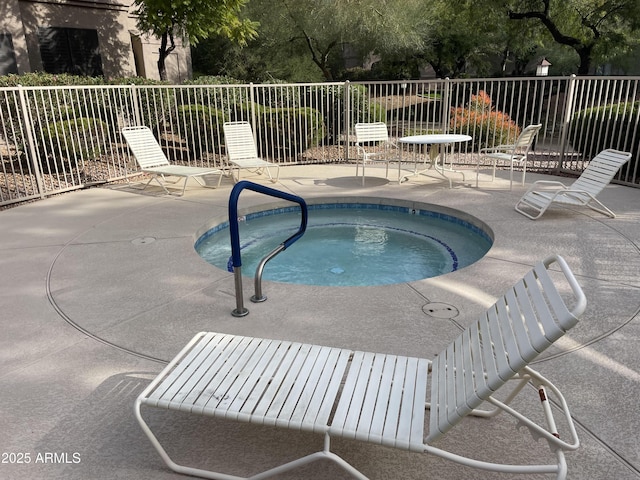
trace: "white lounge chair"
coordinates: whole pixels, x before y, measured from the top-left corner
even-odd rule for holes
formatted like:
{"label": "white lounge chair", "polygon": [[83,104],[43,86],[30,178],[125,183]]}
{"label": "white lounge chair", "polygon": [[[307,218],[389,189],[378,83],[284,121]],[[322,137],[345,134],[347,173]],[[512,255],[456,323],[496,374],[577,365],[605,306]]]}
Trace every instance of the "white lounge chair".
{"label": "white lounge chair", "polygon": [[498,145],[494,147],[484,148],[480,150],[477,163],[476,182],[476,187],[478,187],[479,179],[480,160],[483,158],[490,158],[493,163],[492,181],[495,180],[496,165],[498,161],[510,163],[510,188],[512,188],[513,180],[513,169],[514,163],[518,163],[522,165],[523,169],[522,178],[522,186],[525,182],[526,168],[528,153],[538,132],[541,128],[542,124],[530,125],[524,128],[514,144],[506,145]]}
{"label": "white lounge chair", "polygon": [[[331,437],[343,437],[416,452],[429,453],[475,468],[508,473],[554,473],[558,479],[566,478],[567,468],[564,452],[577,449],[579,441],[566,401],[557,387],[527,365],[576,324],[586,305],[584,294],[564,260],[558,256],[542,261],[438,355],[433,361],[390,354],[379,354],[284,341],[205,332],[197,334],[139,396],[134,407],[136,418],[153,445],[170,468],[180,473],[208,478],[237,479],[241,477],[175,464],[142,417],[142,405],[225,419],[324,434],[323,450],[263,472],[250,478],[265,478],[320,459],[332,460],[356,478],[367,478],[329,448]],[[446,433],[467,415],[491,417],[501,412],[512,415],[520,426],[527,426],[536,442],[540,437],[547,441],[551,449],[549,463],[522,464],[494,463],[469,458],[432,446],[433,442]],[[514,397],[530,392],[541,402],[540,423],[535,422],[509,405]],[[550,403],[552,398],[559,407],[567,437],[560,438]],[[496,445],[488,435],[485,448],[496,448],[510,440],[501,436]],[[508,381],[511,386],[504,393],[496,394]],[[563,297],[558,291],[555,281],[562,285]],[[478,409],[485,401],[491,408]],[[551,265],[555,267],[552,276],[548,270]],[[426,410],[430,410],[427,428]],[[524,388],[531,383],[536,389]]]}
{"label": "white lounge chair", "polygon": [[[224,172],[220,169],[177,165],[171,165],[150,129],[144,126],[123,127],[122,133],[142,172],[152,175],[145,185],[145,189],[154,179],[169,195],[170,191],[166,187],[167,183],[178,183],[180,179],[184,179],[181,195],[185,192],[187,182],[189,178],[194,178],[201,186],[210,187],[200,179],[206,175],[219,175],[217,186],[219,187]],[[170,176],[179,178],[174,182],[169,182],[165,179]]]}
{"label": "white lounge chair", "polygon": [[390,161],[398,161],[398,181],[401,181],[399,151],[397,145],[389,140],[387,127],[385,123],[381,122],[375,122],[373,123],[359,123],[355,125],[356,142],[358,157],[356,161],[356,175],[358,177],[359,167],[362,163],[362,185],[365,186],[365,164],[372,161],[386,163],[386,178],[388,178],[389,166]]}
{"label": "white lounge chair", "polygon": [[595,197],[610,183],[610,182],[624,164],[631,158],[632,154],[612,149],[608,149],[601,152],[591,160],[578,179],[568,186],[558,181],[549,181],[541,180],[534,183],[515,205],[515,210],[531,219],[537,219],[554,203],[569,206],[584,206],[615,219],[615,214]]}
{"label": "white lounge chair", "polygon": [[[231,168],[238,168],[237,177],[233,177],[236,182],[240,180],[240,169],[247,169],[259,172],[266,171],[272,183],[278,182],[279,174],[279,164],[266,161],[259,157],[251,125],[245,121],[238,122],[228,122],[223,124],[227,157]],[[276,178],[272,177],[269,167],[276,167],[277,171]]]}

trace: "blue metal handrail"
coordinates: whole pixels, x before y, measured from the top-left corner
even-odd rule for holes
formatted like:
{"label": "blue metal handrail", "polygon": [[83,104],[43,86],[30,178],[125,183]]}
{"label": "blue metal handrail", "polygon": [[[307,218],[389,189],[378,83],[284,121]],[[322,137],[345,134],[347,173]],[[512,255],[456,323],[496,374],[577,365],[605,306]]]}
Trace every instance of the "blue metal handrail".
{"label": "blue metal handrail", "polygon": [[238,210],[237,206],[239,197],[242,190],[246,189],[299,204],[301,208],[301,223],[297,232],[289,237],[261,261],[256,272],[256,293],[253,297],[254,301],[262,301],[266,299],[261,293],[260,283],[262,271],[266,262],[298,240],[304,234],[307,224],[308,212],[306,202],[301,197],[248,181],[240,181],[233,188],[230,195],[228,207],[233,270],[235,279],[236,299],[236,309],[231,312],[233,316],[241,317],[246,315],[250,312],[243,305],[241,266],[241,257],[239,231]]}

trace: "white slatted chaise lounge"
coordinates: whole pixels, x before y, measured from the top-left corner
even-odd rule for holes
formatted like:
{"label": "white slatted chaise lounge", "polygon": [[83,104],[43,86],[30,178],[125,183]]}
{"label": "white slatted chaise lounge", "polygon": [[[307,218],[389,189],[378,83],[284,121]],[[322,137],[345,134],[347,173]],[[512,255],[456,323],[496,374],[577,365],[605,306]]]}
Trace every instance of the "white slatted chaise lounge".
{"label": "white slatted chaise lounge", "polygon": [[[277,183],[279,176],[279,164],[267,161],[259,157],[251,125],[245,121],[238,121],[236,122],[227,122],[223,124],[226,151],[229,164],[232,169],[231,174],[235,182],[240,181],[240,173],[241,169],[246,169],[260,173],[264,170],[272,183]],[[271,174],[269,167],[275,167],[277,170],[275,179]],[[237,176],[233,177],[233,167],[237,168]]]}
{"label": "white slatted chaise lounge", "polygon": [[[320,459],[330,459],[357,478],[367,478],[343,459],[329,450],[331,437],[343,437],[416,452],[429,453],[475,468],[506,473],[550,473],[563,480],[568,472],[564,452],[577,449],[579,442],[565,398],[553,384],[527,365],[576,323],[586,306],[586,298],[562,257],[551,257],[535,267],[433,360],[349,350],[278,340],[271,340],[204,332],[197,335],[142,392],[135,403],[135,414],[142,428],[167,465],[176,472],[208,478],[231,480],[239,477],[176,464],[165,451],[142,416],[142,406],[187,412],[231,420],[319,433],[325,435],[323,450],[249,477],[253,479],[265,478]],[[553,462],[539,464],[497,464],[464,457],[431,445],[468,415],[492,416],[500,412],[514,416],[519,425],[528,427],[533,437],[546,439],[552,451]],[[546,424],[540,425],[508,405],[515,396],[526,393],[539,397]],[[566,431],[561,439],[552,413],[551,398],[559,405]],[[510,380],[512,387],[500,394],[502,401],[494,394]],[[552,277],[562,279],[562,289],[558,289]],[[492,405],[493,410],[478,409],[482,403]],[[427,430],[425,410],[430,410]]]}
{"label": "white slatted chaise lounge", "polygon": [[[184,195],[188,178],[194,178],[203,187],[209,186],[200,179],[206,175],[219,175],[217,186],[219,188],[224,171],[214,168],[210,168],[176,165],[171,164],[149,128],[144,126],[123,127],[122,133],[142,172],[152,174],[149,180],[145,185],[144,189],[154,180],[169,194],[166,183],[178,183],[181,179],[185,180],[180,195]],[[167,182],[166,177],[179,177],[176,182]]]}
{"label": "white slatted chaise lounge", "polygon": [[577,180],[568,186],[560,182],[541,180],[534,183],[515,205],[515,210],[529,218],[535,220],[542,216],[548,208],[554,204],[569,206],[586,207],[615,219],[615,214],[596,198],[610,182],[624,164],[632,157],[632,153],[609,149],[605,149],[593,158]]}

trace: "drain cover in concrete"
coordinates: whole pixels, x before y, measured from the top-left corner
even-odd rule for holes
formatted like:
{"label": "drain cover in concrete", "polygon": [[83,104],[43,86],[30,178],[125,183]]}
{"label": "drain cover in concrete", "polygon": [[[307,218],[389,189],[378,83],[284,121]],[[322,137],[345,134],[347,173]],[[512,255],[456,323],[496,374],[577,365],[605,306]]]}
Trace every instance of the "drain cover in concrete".
{"label": "drain cover in concrete", "polygon": [[137,245],[142,245],[149,244],[155,242],[156,239],[153,237],[140,237],[131,241],[132,244]]}
{"label": "drain cover in concrete", "polygon": [[443,303],[435,302],[430,303],[426,304],[422,307],[424,313],[435,318],[448,319],[456,317],[459,313],[458,309],[451,305]]}

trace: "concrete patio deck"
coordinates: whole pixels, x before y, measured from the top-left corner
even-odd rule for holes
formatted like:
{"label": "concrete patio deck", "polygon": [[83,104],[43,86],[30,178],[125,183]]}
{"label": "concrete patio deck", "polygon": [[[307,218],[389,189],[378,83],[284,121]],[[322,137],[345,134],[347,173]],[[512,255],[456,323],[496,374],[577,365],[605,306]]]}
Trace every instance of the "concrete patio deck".
{"label": "concrete patio deck", "polygon": [[[141,191],[134,185],[114,185],[65,194],[0,212],[0,479],[185,479],[167,469],[133,418],[133,403],[138,394],[195,333],[204,330],[308,342],[326,345],[431,358],[537,261],[555,252],[565,257],[587,294],[588,306],[577,327],[532,365],[562,389],[576,420],[582,447],[567,455],[570,479],[640,479],[640,354],[640,190],[610,184],[599,198],[619,216],[613,220],[586,209],[554,208],[534,223],[512,209],[525,188],[516,183],[510,192],[505,173],[493,183],[483,174],[479,189],[473,188],[475,173],[449,190],[441,180],[420,175],[401,185],[372,177],[363,188],[352,165],[284,166],[276,188],[307,198],[323,196],[401,198],[458,208],[486,222],[494,231],[496,241],[486,257],[470,267],[433,279],[380,287],[319,287],[264,282],[267,303],[251,304],[252,281],[245,281],[245,300],[251,314],[239,319],[229,314],[235,305],[233,276],[207,264],[194,252],[195,232],[214,217],[225,216],[231,183],[227,178],[218,190],[199,188],[194,181],[182,198],[166,196],[157,187]],[[178,461],[246,476],[322,447],[320,436],[150,411],[147,416]],[[407,453],[363,443],[335,440],[334,451],[373,479],[447,479],[514,478],[470,469],[431,456]],[[490,421],[470,417],[439,442],[439,446],[493,461],[539,462],[538,455],[549,455],[546,443],[531,444],[529,432],[515,430],[512,418],[502,415]],[[336,465],[318,462],[277,478],[334,479],[349,478]],[[422,308],[429,303],[453,305],[459,314],[449,319]],[[252,192],[243,192],[239,208],[273,201]],[[529,172],[528,183],[542,177]],[[382,170],[370,169],[368,175],[382,175]],[[247,179],[265,183],[263,178],[249,175]],[[532,475],[516,478],[550,478]]]}

